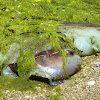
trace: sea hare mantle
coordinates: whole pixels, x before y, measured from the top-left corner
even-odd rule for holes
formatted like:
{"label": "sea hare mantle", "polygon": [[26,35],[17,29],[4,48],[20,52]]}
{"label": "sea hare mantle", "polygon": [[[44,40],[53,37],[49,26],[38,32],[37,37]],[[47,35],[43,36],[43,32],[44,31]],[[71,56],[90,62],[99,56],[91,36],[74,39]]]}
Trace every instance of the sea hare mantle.
{"label": "sea hare mantle", "polygon": [[[29,78],[32,79],[44,80],[51,85],[56,85],[63,82],[67,77],[65,74],[63,67],[63,59],[61,55],[57,52],[56,52],[53,50],[47,50],[49,51],[44,51],[40,53],[35,56],[37,64],[36,68],[37,67],[38,68],[34,71],[31,71],[30,76]],[[66,68],[66,72],[68,75],[72,75],[76,73],[78,71],[79,71],[81,67],[82,61],[80,57],[80,56],[77,55],[73,53],[69,50],[66,50],[67,54],[68,53],[67,57],[67,61],[66,64],[67,64]]]}
{"label": "sea hare mantle", "polygon": [[[37,80],[46,82],[53,86],[54,85],[60,84],[60,83],[64,82],[64,80],[68,77],[65,74],[63,67],[63,59],[61,55],[57,52],[54,50],[46,50],[48,51],[44,51],[39,53],[35,55],[36,63],[37,63],[36,68],[36,69],[31,71],[29,75],[29,79],[33,80]],[[80,70],[81,68],[82,61],[80,56],[75,54],[75,53],[69,50],[64,50],[68,53],[66,57],[67,57],[67,61],[66,64],[67,64],[66,68],[66,72],[69,76],[74,74]],[[3,75],[7,76],[14,77],[18,76],[17,68],[17,64],[15,63],[11,64],[9,64],[9,66],[3,68],[3,72],[2,70]]]}

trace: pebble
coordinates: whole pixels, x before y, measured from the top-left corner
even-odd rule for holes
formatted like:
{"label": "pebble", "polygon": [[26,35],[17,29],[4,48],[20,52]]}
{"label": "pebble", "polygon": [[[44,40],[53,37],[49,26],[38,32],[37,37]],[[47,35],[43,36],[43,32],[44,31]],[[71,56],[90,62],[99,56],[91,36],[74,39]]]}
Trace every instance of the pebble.
{"label": "pebble", "polygon": [[86,84],[90,85],[94,85],[95,83],[95,81],[90,81]]}
{"label": "pebble", "polygon": [[94,62],[95,65],[96,63],[96,67],[99,67],[100,66],[100,62]]}
{"label": "pebble", "polygon": [[26,97],[25,95],[25,99],[29,99],[31,97],[27,95]]}
{"label": "pebble", "polygon": [[98,67],[100,66],[100,65],[100,63],[95,66]]}

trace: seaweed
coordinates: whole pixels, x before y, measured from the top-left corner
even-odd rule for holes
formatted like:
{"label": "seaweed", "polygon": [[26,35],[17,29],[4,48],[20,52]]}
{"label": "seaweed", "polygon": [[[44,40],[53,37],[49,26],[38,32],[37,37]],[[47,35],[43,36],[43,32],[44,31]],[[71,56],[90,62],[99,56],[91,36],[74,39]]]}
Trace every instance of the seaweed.
{"label": "seaweed", "polygon": [[[31,81],[27,81],[28,79],[28,74],[30,70],[35,69],[36,62],[35,61],[34,55],[38,52],[52,48],[58,51],[63,57],[63,62],[64,60],[63,66],[65,66],[65,63],[67,59],[64,57],[67,55],[63,49],[61,48],[66,47],[67,47],[73,50],[78,53],[78,52],[71,41],[61,33],[58,31],[57,27],[62,24],[59,23],[68,22],[77,22],[92,23],[98,25],[100,25],[100,4],[99,0],[62,0],[64,1],[58,0],[20,0],[4,0],[2,3],[2,0],[0,2],[0,49],[3,55],[4,56],[8,51],[11,44],[16,42],[20,44],[20,57],[18,60],[18,70],[20,78],[18,79],[9,79],[0,76],[0,89],[5,89],[3,90],[9,89],[22,90],[26,89],[27,90],[32,90],[31,88],[27,87],[29,83],[32,87],[35,87],[31,84],[35,83]],[[24,87],[24,82],[28,83],[25,85],[27,88]],[[17,84],[16,84],[12,81],[16,80]],[[37,84],[39,82],[35,82],[36,86]]]}

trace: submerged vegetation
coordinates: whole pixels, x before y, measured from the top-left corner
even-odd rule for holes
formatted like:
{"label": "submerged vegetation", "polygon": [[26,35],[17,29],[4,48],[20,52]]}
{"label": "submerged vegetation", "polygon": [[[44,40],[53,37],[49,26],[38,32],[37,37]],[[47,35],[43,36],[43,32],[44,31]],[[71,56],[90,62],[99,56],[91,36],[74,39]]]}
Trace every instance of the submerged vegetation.
{"label": "submerged vegetation", "polygon": [[[29,71],[35,68],[35,60],[34,55],[38,52],[52,48],[60,52],[60,53],[63,57],[63,61],[66,62],[65,56],[66,54],[61,48],[61,46],[68,46],[72,49],[76,49],[75,48],[71,41],[66,37],[61,34],[57,28],[57,26],[61,25],[61,23],[66,22],[77,22],[92,23],[98,25],[100,25],[100,0],[20,0],[1,0],[0,3],[0,51],[1,51],[3,55],[5,55],[9,49],[11,43],[17,42],[20,43],[20,57],[18,60],[18,68],[19,76],[22,78],[17,79],[6,78],[0,76],[0,89],[11,89],[22,90],[26,89],[27,90],[32,90],[27,86],[31,85],[29,86],[35,87],[35,86],[34,82],[28,80],[27,76],[28,76]],[[17,83],[17,84],[14,83],[15,79]],[[26,84],[23,83],[26,82]],[[38,86],[37,83],[36,86]],[[34,54],[33,56],[31,55]],[[65,62],[64,65],[65,67]],[[25,80],[23,81],[20,80]]]}

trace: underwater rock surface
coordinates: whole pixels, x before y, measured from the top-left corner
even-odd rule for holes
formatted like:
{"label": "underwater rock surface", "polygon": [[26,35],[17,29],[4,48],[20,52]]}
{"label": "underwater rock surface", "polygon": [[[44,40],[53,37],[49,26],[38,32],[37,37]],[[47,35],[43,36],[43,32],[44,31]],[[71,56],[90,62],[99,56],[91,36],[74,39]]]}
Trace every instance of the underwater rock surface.
{"label": "underwater rock surface", "polygon": [[63,25],[59,27],[60,31],[65,35],[72,40],[75,46],[81,51],[81,55],[83,56],[88,55],[90,55],[97,52],[100,52],[100,27],[93,24],[85,23],[64,23]]}
{"label": "underwater rock surface", "polygon": [[[45,51],[41,52],[35,56],[35,57],[37,64],[36,68],[38,68],[34,71],[35,70],[31,71],[30,76],[29,78],[33,80],[38,80],[46,82],[53,86],[54,85],[56,85],[60,83],[64,82],[64,80],[68,77],[65,74],[63,67],[63,59],[61,55],[57,52],[53,50],[47,50],[49,51]],[[66,72],[68,75],[72,75],[79,71],[80,69],[81,63],[82,65],[82,61],[80,57],[81,56],[79,56],[75,54],[69,50],[67,50],[65,51],[69,54],[65,57],[67,57],[67,61],[66,64],[67,64],[66,68]]]}

